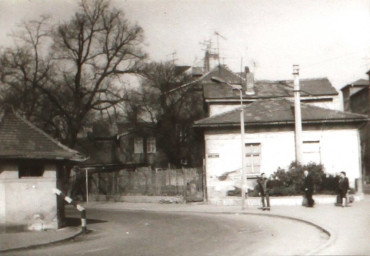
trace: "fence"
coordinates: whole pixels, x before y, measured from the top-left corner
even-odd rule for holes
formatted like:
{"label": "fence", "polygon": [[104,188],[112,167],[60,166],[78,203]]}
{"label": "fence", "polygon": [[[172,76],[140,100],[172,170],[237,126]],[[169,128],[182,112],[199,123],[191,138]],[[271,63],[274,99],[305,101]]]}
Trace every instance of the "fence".
{"label": "fence", "polygon": [[[85,171],[81,169],[80,171],[74,172],[70,179],[71,188],[70,189],[70,194],[72,198],[76,198],[80,200],[86,200],[86,186],[88,191],[89,200],[112,200],[118,200],[123,196],[133,195],[152,196],[180,196],[184,197],[186,201],[202,201],[204,197],[203,192],[203,172],[201,168],[165,169],[157,169],[153,170],[149,167],[139,167],[141,168],[114,170],[110,171],[94,170]],[[88,178],[86,183],[86,173],[88,173]]]}

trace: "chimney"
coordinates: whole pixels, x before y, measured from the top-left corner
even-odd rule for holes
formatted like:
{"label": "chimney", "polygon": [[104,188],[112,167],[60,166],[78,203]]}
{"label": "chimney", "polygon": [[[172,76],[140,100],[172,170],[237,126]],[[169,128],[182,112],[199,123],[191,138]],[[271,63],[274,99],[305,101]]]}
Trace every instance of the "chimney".
{"label": "chimney", "polygon": [[208,50],[206,50],[204,60],[204,73],[208,73],[206,72],[210,71],[210,58]]}
{"label": "chimney", "polygon": [[243,86],[245,91],[246,95],[253,95],[255,94],[254,87],[254,74],[250,72],[249,67],[246,66],[245,69],[245,80],[246,85]]}

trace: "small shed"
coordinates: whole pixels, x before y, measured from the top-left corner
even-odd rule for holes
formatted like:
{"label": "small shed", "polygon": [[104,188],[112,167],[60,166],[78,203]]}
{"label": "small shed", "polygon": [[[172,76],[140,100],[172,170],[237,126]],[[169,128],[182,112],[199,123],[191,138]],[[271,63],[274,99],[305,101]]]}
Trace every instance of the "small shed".
{"label": "small shed", "polygon": [[75,162],[83,161],[86,159],[80,153],[63,145],[28,121],[23,118],[11,110],[6,110],[0,121],[0,224],[11,225],[24,225],[32,229],[36,227],[43,229],[54,229],[59,228],[63,225],[64,213],[64,203],[62,199],[58,199],[53,192],[53,188],[58,188],[64,191],[63,187],[68,179],[68,169],[72,167]]}

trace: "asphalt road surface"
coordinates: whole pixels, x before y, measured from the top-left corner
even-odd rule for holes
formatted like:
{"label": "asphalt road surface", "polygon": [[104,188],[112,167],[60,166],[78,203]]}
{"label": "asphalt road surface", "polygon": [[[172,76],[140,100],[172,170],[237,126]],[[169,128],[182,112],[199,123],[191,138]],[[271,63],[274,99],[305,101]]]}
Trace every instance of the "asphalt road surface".
{"label": "asphalt road surface", "polygon": [[[276,255],[303,255],[325,243],[328,239],[327,235],[318,229],[305,223],[274,217],[250,215],[224,214],[174,213],[166,213],[135,211],[88,210],[88,228],[93,231],[87,235],[80,236],[75,239],[35,249],[12,252],[2,255],[51,255],[116,255],[139,256],[207,256]],[[76,225],[79,220],[76,214]]]}

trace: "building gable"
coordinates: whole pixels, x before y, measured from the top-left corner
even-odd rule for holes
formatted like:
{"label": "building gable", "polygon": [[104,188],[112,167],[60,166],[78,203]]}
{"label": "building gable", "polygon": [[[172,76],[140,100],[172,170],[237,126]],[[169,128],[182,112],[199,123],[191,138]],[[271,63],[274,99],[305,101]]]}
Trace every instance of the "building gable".
{"label": "building gable", "polygon": [[83,161],[85,158],[78,152],[63,145],[28,121],[18,115],[11,110],[8,110],[4,115],[0,123],[0,158],[11,159],[38,159],[61,160]]}

